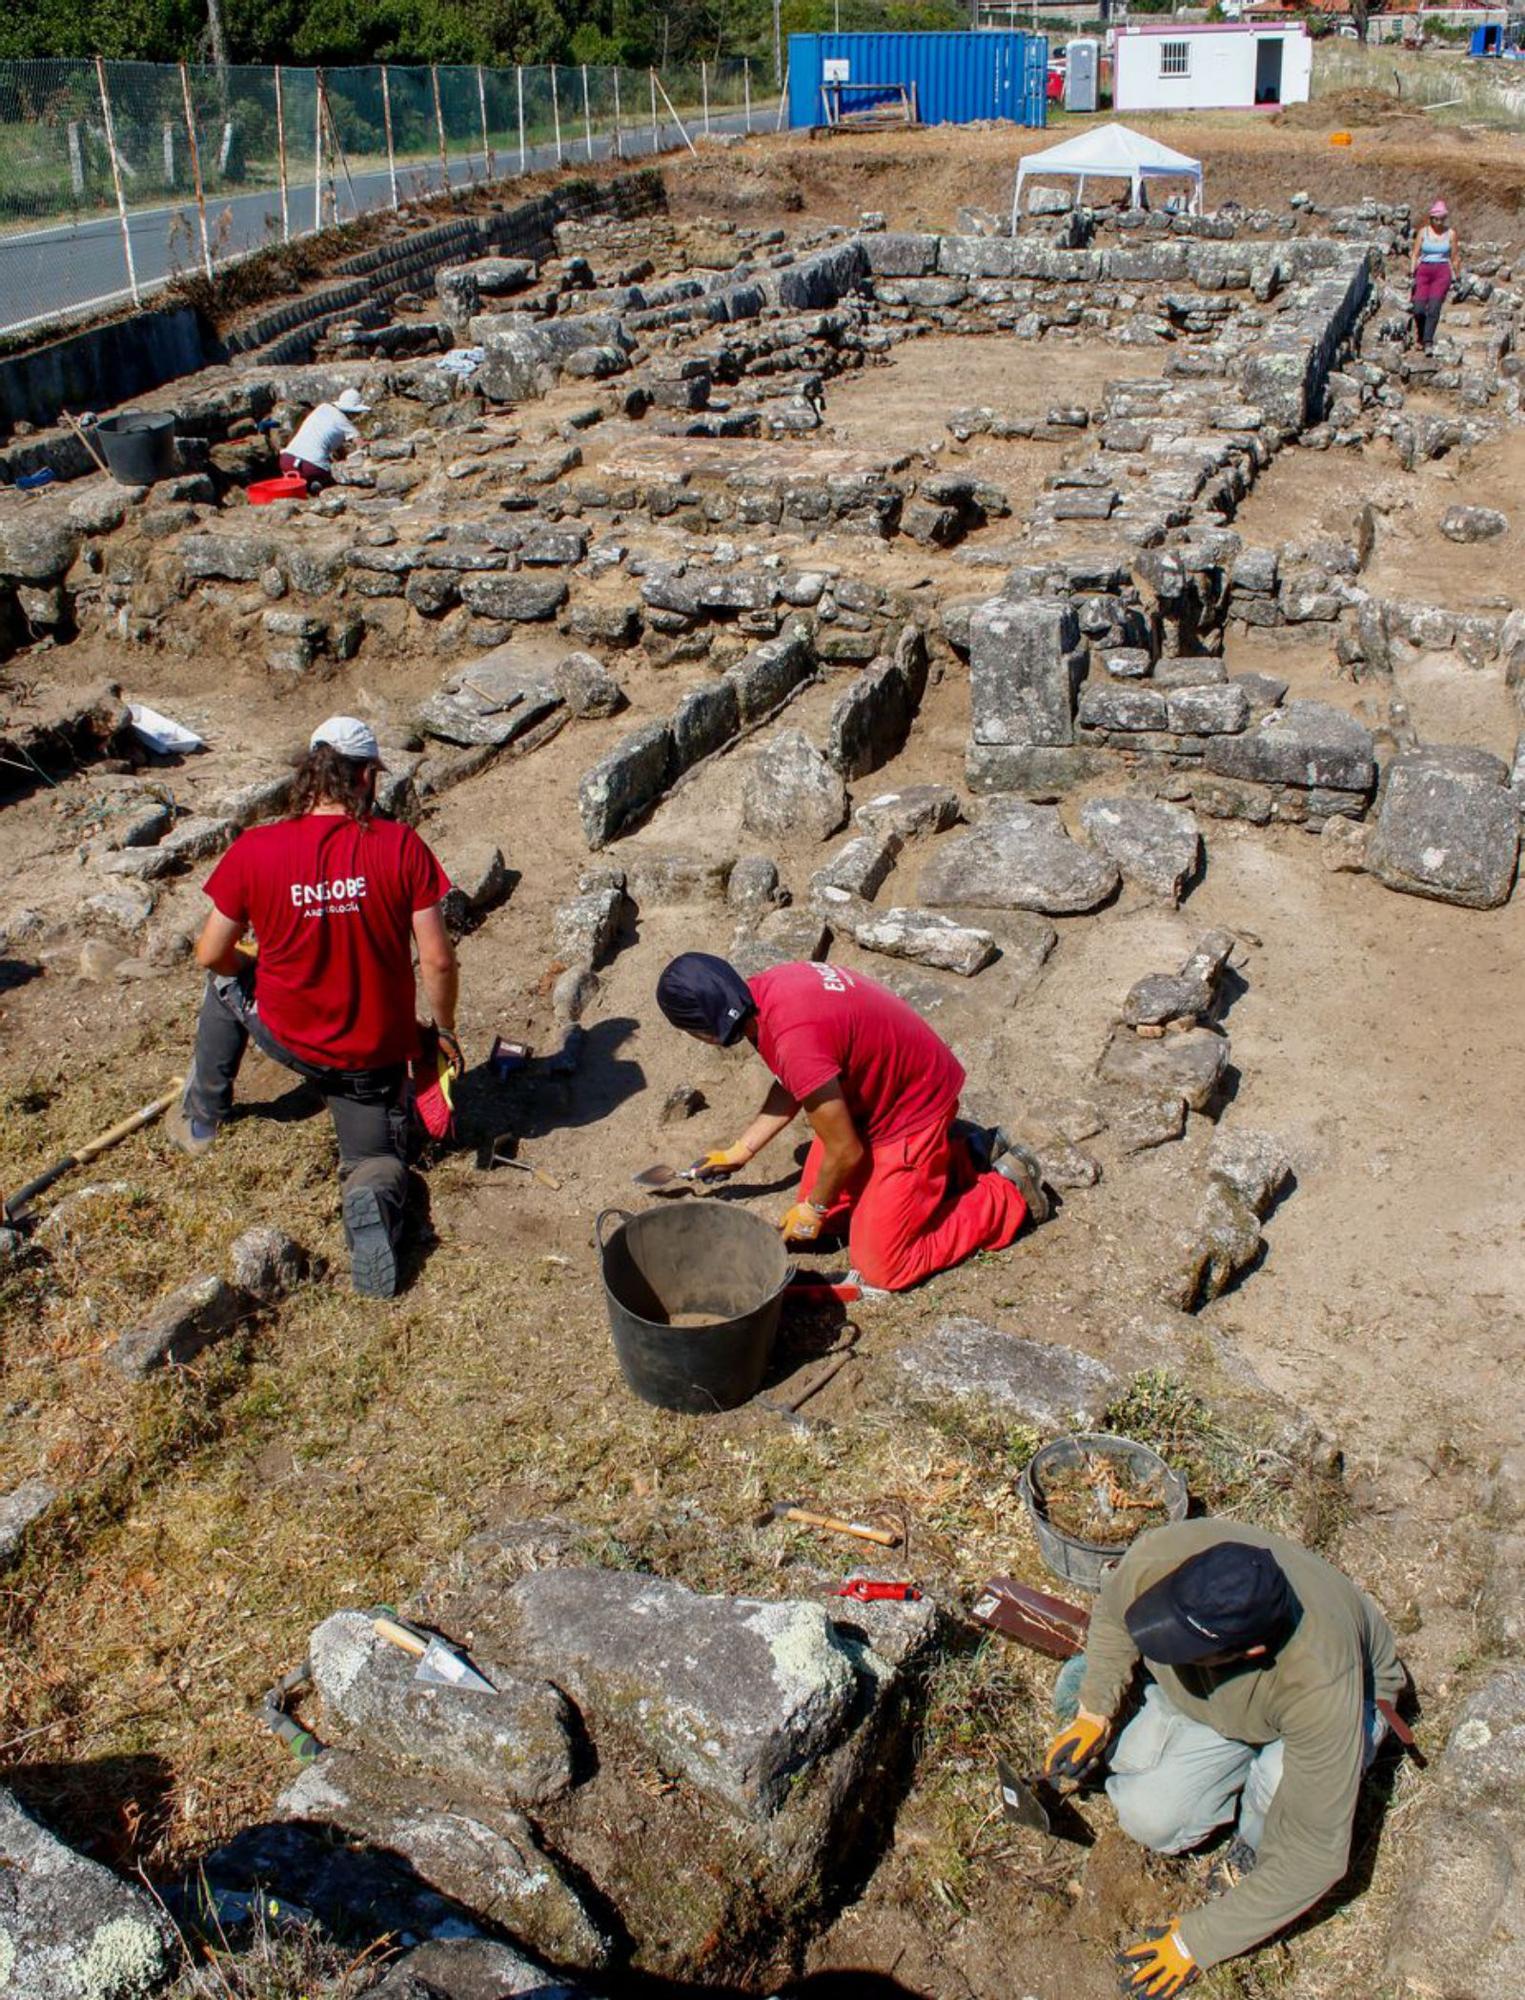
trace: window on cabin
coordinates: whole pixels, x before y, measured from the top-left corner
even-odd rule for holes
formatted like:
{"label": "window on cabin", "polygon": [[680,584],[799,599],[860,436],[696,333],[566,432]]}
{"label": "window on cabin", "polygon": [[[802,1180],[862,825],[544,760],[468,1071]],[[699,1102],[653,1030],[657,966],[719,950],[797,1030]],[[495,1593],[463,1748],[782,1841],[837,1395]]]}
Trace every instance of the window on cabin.
{"label": "window on cabin", "polygon": [[1165,40],[1160,45],[1159,75],[1163,78],[1187,77],[1190,73],[1190,43],[1185,40]]}

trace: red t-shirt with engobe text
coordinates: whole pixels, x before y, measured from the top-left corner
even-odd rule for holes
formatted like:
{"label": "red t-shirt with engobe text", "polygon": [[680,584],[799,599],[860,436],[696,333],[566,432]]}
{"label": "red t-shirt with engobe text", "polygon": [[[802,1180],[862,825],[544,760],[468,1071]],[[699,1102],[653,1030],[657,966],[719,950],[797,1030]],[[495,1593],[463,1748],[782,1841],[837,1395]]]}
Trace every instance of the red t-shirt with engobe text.
{"label": "red t-shirt with engobe text", "polygon": [[381,1068],[408,1061],[417,1053],[414,971],[411,944],[413,915],[442,900],[451,885],[435,856],[411,827],[381,818],[361,824],[346,814],[311,814],[246,830],[236,839],[205,884],[205,892],[226,919],[252,929],[259,942],[255,994],[259,1015],[275,1039],[292,1053],[323,1067],[349,1070]]}
{"label": "red t-shirt with engobe text", "polygon": [[873,979],[824,962],[807,961],[774,967],[747,982],[757,1007],[758,1050],[765,1064],[790,1095],[800,1102],[836,1078],[859,1133],[872,1144],[903,1137],[951,1116],[966,1075],[950,1049],[911,1007]]}

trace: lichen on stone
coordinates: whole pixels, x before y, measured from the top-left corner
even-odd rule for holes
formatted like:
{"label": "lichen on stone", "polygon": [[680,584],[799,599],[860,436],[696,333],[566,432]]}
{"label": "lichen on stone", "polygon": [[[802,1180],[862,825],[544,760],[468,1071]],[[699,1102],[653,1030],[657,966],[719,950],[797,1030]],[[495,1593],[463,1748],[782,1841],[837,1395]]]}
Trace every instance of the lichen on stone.
{"label": "lichen on stone", "polygon": [[82,2000],[136,2000],[136,1996],[150,1994],[162,1981],[168,1969],[164,1937],[152,1922],[122,1915],[98,1926],[74,1973]]}

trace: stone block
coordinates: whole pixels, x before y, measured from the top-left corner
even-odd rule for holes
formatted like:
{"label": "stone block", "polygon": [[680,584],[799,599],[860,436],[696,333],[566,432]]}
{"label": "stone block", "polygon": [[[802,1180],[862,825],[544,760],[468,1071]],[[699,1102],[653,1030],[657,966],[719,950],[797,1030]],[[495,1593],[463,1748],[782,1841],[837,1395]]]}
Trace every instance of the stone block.
{"label": "stone block", "polygon": [[169,1926],[149,1895],[57,1841],[9,1792],[0,1792],[0,1962],[4,1969],[4,1989],[18,2000],[146,2000],[169,1980],[177,1959]]}
{"label": "stone block", "polygon": [[739,858],[731,870],[727,885],[727,903],[734,910],[753,913],[768,911],[786,899],[781,887],[778,867],[768,856],[752,855]]}
{"label": "stone block", "polygon": [[810,638],[801,621],[796,621],[775,639],[763,643],[726,671],[726,678],[735,689],[742,725],[747,726],[771,714],[812,672],[813,664]]}
{"label": "stone block", "polygon": [[1111,1120],[1113,1135],[1120,1150],[1127,1157],[1179,1139],[1185,1130],[1187,1107],[1184,1099],[1176,1094],[1163,1094],[1138,1096]]}
{"label": "stone block", "polygon": [[1496,509],[1478,506],[1454,505],[1446,510],[1440,521],[1440,532],[1447,539],[1460,545],[1495,539],[1508,531],[1508,517]]}
{"label": "stone block", "polygon": [[899,791],[881,794],[857,807],[852,822],[866,830],[897,834],[903,842],[943,831],[959,822],[963,812],[957,793],[948,785],[925,784],[904,787]]}
{"label": "stone block", "polygon": [[1078,681],[1080,632],[1075,610],[1065,600],[995,598],[979,606],[970,617],[971,733],[975,745],[1069,745],[1073,740],[1074,699]]}
{"label": "stone block", "polygon": [[587,530],[577,524],[544,522],[534,525],[526,532],[518,552],[522,563],[535,566],[574,566],[582,561],[586,553],[588,538]]}
{"label": "stone block", "polygon": [[[179,555],[187,576],[197,580],[257,581],[262,572],[278,562],[278,546],[273,538],[251,534],[200,534],[186,537],[180,544]],[[0,554],[0,569],[5,565]]]}
{"label": "stone block", "polygon": [[1197,824],[1190,812],[1165,802],[1127,797],[1092,799],[1081,808],[1081,824],[1088,839],[1119,866],[1123,877],[1175,907],[1187,881],[1195,873],[1201,857],[1201,840]]}
{"label": "stone block", "polygon": [[965,754],[965,777],[970,790],[979,794],[1020,794],[1042,797],[1069,790],[1107,769],[1107,759],[1096,749],[1080,746],[984,745],[970,742]]}
{"label": "stone block", "polygon": [[283,1792],[275,1807],[278,1818],[340,1829],[365,1846],[400,1858],[418,1879],[485,1923],[502,1928],[557,1963],[601,1966],[612,1948],[607,1931],[540,1841],[531,1822],[513,1809],[457,1796],[442,1800],[431,1788],[354,1752],[328,1749]]}
{"label": "stone block", "polygon": [[905,746],[917,710],[907,675],[895,661],[886,660],[882,665],[868,669],[851,683],[834,705],[828,726],[826,755],[847,780],[865,776],[891,760]]}
{"label": "stone block", "polygon": [[1520,817],[1517,796],[1497,776],[1506,769],[1497,759],[1498,771],[1459,759],[1442,748],[1408,752],[1395,759],[1386,775],[1377,818],[1366,847],[1365,865],[1389,888],[1482,910],[1506,903],[1512,891],[1519,849]]}
{"label": "stone block", "polygon": [[725,901],[732,864],[727,860],[711,859],[691,854],[659,853],[626,856],[626,890],[640,908]]}
{"label": "stone block", "polygon": [[8,1563],[18,1554],[32,1525],[44,1515],[58,1497],[56,1488],[44,1479],[34,1478],[23,1482],[0,1498],[0,1564]]}
{"label": "stone block", "polygon": [[1256,725],[1235,736],[1208,739],[1205,751],[1206,770],[1213,775],[1270,785],[1323,786],[1369,793],[1375,780],[1374,744],[1370,731],[1347,712],[1319,701],[1294,701],[1270,712]]}
{"label": "stone block", "polygon": [[381,1980],[370,1992],[367,2000],[518,2000],[597,2000],[585,1986],[554,1975],[513,1947],[481,1938],[440,1940],[413,1947],[391,1962]]}
{"label": "stone block", "polygon": [[1080,693],[1078,720],[1083,729],[1130,732],[1163,731],[1167,726],[1167,703],[1165,695],[1152,687],[1125,683],[1087,686]]}
{"label": "stone block", "polygon": [[120,1335],[112,1355],[116,1365],[129,1378],[140,1379],[166,1365],[183,1364],[234,1329],[246,1303],[242,1295],[217,1275],[205,1274],[187,1282],[160,1300],[143,1320]]}
{"label": "stone block", "polygon": [[735,683],[727,678],[693,690],[680,701],[671,719],[675,772],[683,772],[734,739],[740,728],[740,707]]}
{"label": "stone block", "polygon": [[1228,1038],[1204,1026],[1156,1039],[1143,1039],[1126,1026],[1115,1028],[1097,1070],[1102,1080],[1151,1097],[1179,1096],[1195,1111],[1205,1111],[1213,1101],[1230,1060],[1231,1048]]}
{"label": "stone block", "polygon": [[521,574],[467,576],[461,583],[461,598],[469,609],[480,616],[502,622],[537,622],[551,619],[567,600],[568,588],[564,579],[557,577],[535,577]]}
{"label": "stone block", "polygon": [[822,841],[840,828],[847,817],[847,794],[840,775],[800,730],[785,730],[776,735],[754,761],[743,788],[743,823],[749,830],[765,837],[784,839],[802,835]]}
{"label": "stone block", "polygon": [[274,1303],[305,1281],[309,1268],[307,1253],[284,1231],[270,1225],[257,1225],[244,1231],[231,1246],[230,1261],[234,1287],[262,1303]]}
{"label": "stone block", "polygon": [[937,843],[922,873],[920,892],[923,902],[936,907],[983,907],[995,909],[1027,909],[1051,914],[1083,912],[1097,907],[1115,893],[1120,879],[1115,863],[1072,842],[1056,808],[1005,798],[989,802],[975,828]]}
{"label": "stone block", "polygon": [[902,847],[900,836],[892,833],[862,832],[847,841],[811,879],[812,892],[829,887],[870,902],[892,871]]}
{"label": "stone block", "polygon": [[1250,1128],[1219,1125],[1208,1152],[1208,1177],[1226,1184],[1258,1218],[1264,1218],[1292,1177],[1291,1163],[1282,1144],[1273,1134]]}
{"label": "stone block", "polygon": [[628,735],[581,779],[578,798],[579,812],[588,846],[599,849],[658,798],[669,783],[674,763],[674,746],[670,725],[655,720]]}
{"label": "stone block", "polygon": [[1242,1272],[1252,1267],[1261,1254],[1263,1240],[1256,1215],[1231,1185],[1217,1179],[1210,1181],[1194,1221],[1181,1237],[1176,1263],[1165,1279],[1160,1293],[1164,1302],[1183,1312],[1191,1312],[1221,1296]]}
{"label": "stone block", "polygon": [[872,277],[901,278],[923,277],[936,270],[940,237],[932,233],[887,232],[865,236],[861,240],[867,270]]}
{"label": "stone block", "polygon": [[580,895],[557,909],[553,919],[553,950],[556,958],[568,967],[579,966],[595,969],[613,954],[623,918],[625,899],[623,891],[616,887],[605,887]]}
{"label": "stone block", "polygon": [[626,704],[626,696],[617,679],[595,655],[581,650],[566,654],[554,669],[554,685],[571,714],[578,717],[605,717],[618,713]]}
{"label": "stone block", "polygon": [[555,1680],[578,1703],[594,1732],[616,1725],[637,1738],[662,1769],[747,1820],[767,1822],[787,1803],[795,1775],[843,1741],[856,1722],[860,1687],[850,1653],[819,1603],[697,1595],[676,1582],[621,1571],[549,1569],[525,1575],[505,1596],[502,1618],[518,1658]]}
{"label": "stone block", "polygon": [[1056,1343],[1030,1340],[995,1328],[962,1314],[941,1321],[928,1340],[896,1349],[892,1362],[901,1400],[923,1404],[980,1403],[1006,1416],[1016,1416],[1043,1432],[1095,1428],[1122,1385],[1113,1371],[1094,1358]]}
{"label": "stone block", "polygon": [[989,931],[960,924],[937,913],[911,908],[893,908],[869,914],[850,925],[854,941],[865,950],[966,977],[977,974],[1000,954],[996,939]]}
{"label": "stone block", "polygon": [[1232,683],[1177,688],[1167,695],[1167,728],[1176,734],[1208,736],[1240,733],[1250,722],[1250,702],[1245,688]]}
{"label": "stone block", "polygon": [[573,1781],[572,1715],[564,1694],[547,1680],[513,1673],[491,1661],[475,1661],[496,1692],[463,1694],[458,1689],[416,1681],[414,1658],[376,1635],[370,1614],[343,1610],[314,1629],[308,1642],[313,1684],[323,1704],[325,1740],[359,1746],[483,1796],[521,1806],[543,1805],[567,1792]]}

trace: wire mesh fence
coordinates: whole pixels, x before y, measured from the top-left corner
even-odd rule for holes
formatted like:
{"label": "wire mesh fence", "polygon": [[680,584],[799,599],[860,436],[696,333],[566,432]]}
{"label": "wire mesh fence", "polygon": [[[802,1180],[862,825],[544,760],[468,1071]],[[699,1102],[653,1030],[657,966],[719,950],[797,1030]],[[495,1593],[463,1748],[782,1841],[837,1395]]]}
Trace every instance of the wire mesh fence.
{"label": "wire mesh fence", "polygon": [[20,333],[144,297],[181,274],[215,271],[230,260],[337,223],[522,173],[618,158],[636,159],[714,135],[775,128],[778,98],[764,72],[740,58],[662,72],[598,66],[375,66],[321,70],[286,67],[182,65],[50,59],[0,62],[0,335]]}

